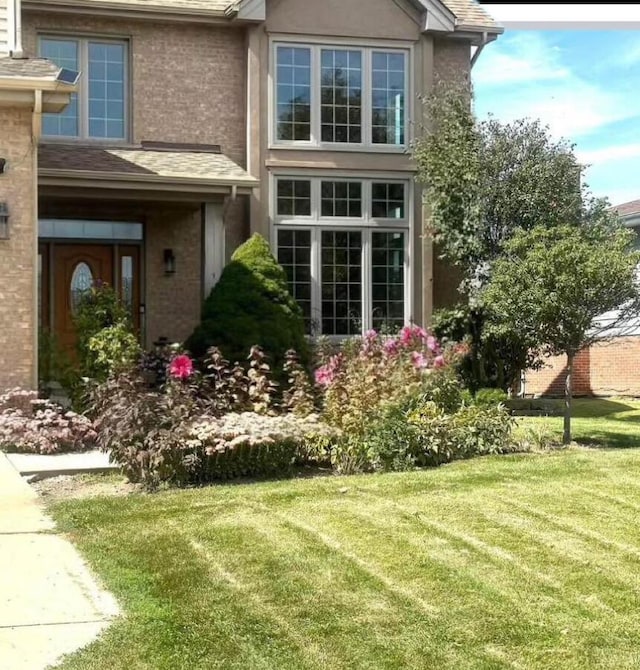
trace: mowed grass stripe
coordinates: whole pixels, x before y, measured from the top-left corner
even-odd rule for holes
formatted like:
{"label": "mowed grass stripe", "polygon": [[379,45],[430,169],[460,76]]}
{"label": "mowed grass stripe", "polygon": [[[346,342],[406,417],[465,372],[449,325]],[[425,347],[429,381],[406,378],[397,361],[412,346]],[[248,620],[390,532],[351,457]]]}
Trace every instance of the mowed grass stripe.
{"label": "mowed grass stripe", "polygon": [[636,552],[640,542],[634,519],[640,488],[629,484],[640,467],[640,450],[598,452],[580,449],[545,455],[485,458],[427,471],[389,475],[313,479],[226,486],[134,497],[64,502],[52,510],[61,528],[69,532],[89,561],[122,602],[126,614],[95,644],[64,662],[63,670],[186,670],[263,668],[313,670],[324,667],[340,670],[435,669],[617,670],[640,667],[640,574]]}

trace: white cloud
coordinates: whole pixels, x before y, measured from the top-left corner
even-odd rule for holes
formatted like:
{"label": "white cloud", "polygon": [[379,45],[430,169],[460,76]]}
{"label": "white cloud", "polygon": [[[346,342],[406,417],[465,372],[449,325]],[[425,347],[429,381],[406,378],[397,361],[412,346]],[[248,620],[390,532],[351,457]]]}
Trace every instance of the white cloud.
{"label": "white cloud", "polygon": [[498,41],[485,48],[473,70],[473,79],[475,84],[490,86],[500,86],[517,83],[563,80],[571,76],[571,71],[559,62],[558,56],[561,52],[559,48],[548,45],[538,33],[521,33],[509,39],[503,38],[505,42]]}
{"label": "white cloud", "polygon": [[[576,154],[578,158],[582,163],[591,164],[600,164],[608,162],[631,158],[640,157],[640,143],[632,143],[624,145],[616,145],[599,148],[600,149],[584,150],[576,149]],[[640,193],[640,184],[638,189]]]}
{"label": "white cloud", "polygon": [[476,97],[476,111],[481,118],[490,113],[503,122],[510,122],[522,118],[540,119],[543,124],[549,126],[551,134],[557,139],[564,138],[573,141],[578,138],[587,135],[609,124],[638,116],[638,107],[634,105],[615,92],[573,77],[560,83],[535,84],[511,89],[504,92],[484,91],[481,98]]}

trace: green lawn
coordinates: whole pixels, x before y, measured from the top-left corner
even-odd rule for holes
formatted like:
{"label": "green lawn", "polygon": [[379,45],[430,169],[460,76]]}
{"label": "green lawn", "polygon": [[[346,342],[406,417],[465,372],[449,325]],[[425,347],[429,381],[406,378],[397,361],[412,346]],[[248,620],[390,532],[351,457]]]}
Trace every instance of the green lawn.
{"label": "green lawn", "polygon": [[[595,445],[609,447],[640,447],[640,401],[624,399],[575,399],[572,414],[572,436],[575,441],[582,444]],[[537,418],[528,417],[518,419],[522,426],[543,427],[550,430],[559,442],[562,438],[563,417],[553,417]],[[562,407],[562,401],[557,400],[558,407]]]}
{"label": "green lawn", "polygon": [[544,454],[492,457],[460,462],[434,470],[402,474],[317,478],[64,502],[51,508],[62,529],[68,532],[127,612],[91,647],[69,658],[61,667],[66,670],[357,669],[607,669],[640,668],[640,524],[640,450],[593,450],[577,448]]}

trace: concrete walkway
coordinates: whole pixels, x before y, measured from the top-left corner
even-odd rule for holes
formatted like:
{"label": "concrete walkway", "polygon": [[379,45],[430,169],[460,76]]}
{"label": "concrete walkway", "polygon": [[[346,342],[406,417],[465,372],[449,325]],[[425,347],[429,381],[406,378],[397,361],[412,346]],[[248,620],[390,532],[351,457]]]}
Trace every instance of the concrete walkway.
{"label": "concrete walkway", "polygon": [[56,533],[53,522],[44,512],[36,493],[23,479],[4,454],[0,452],[0,669],[5,670],[43,670],[58,661],[60,657],[90,643],[119,612],[117,604],[112,596],[100,588],[72,544]]}
{"label": "concrete walkway", "polygon": [[119,466],[109,462],[109,454],[98,450],[84,452],[48,455],[30,454],[7,454],[7,459],[20,474],[31,477],[29,481],[63,475],[101,473],[119,470]]}

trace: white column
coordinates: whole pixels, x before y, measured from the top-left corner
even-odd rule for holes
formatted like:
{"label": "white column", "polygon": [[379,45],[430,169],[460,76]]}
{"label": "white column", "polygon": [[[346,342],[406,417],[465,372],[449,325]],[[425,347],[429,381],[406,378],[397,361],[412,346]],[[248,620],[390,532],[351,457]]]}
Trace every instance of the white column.
{"label": "white column", "polygon": [[210,292],[219,279],[225,264],[225,230],[223,216],[223,203],[205,203],[204,230],[204,240],[203,284],[205,299]]}

